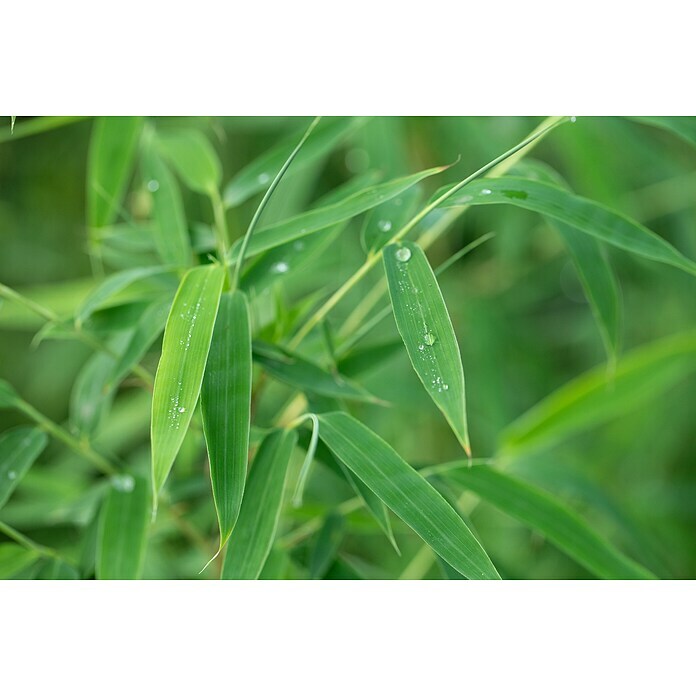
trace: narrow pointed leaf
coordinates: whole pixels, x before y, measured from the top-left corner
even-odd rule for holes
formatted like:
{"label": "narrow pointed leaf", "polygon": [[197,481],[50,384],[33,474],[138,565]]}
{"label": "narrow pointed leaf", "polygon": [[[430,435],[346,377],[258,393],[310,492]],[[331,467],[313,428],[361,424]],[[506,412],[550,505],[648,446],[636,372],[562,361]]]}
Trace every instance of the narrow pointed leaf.
{"label": "narrow pointed leaf", "polygon": [[37,552],[23,547],[13,543],[0,543],[0,580],[10,579],[23,571],[36,561],[39,556]]}
{"label": "narrow pointed leaf", "polygon": [[246,296],[240,291],[223,294],[216,321],[201,393],[201,403],[204,431],[210,463],[211,482],[220,531],[220,548],[225,545],[237,521],[245,485],[249,445],[252,367],[249,311]]}
{"label": "narrow pointed leaf", "polygon": [[187,129],[171,132],[165,132],[158,135],[158,141],[159,147],[183,181],[190,189],[199,193],[207,194],[219,187],[222,176],[222,167],[215,151],[209,141],[200,131],[193,129]]}
{"label": "narrow pointed leaf", "polygon": [[296,432],[275,430],[264,439],[254,459],[240,513],[236,526],[228,544],[222,575],[222,579],[258,579],[271,550],[279,519],[289,461],[298,438]]}
{"label": "narrow pointed leaf", "polygon": [[434,488],[396,453],[387,443],[358,421],[348,414],[338,412],[319,415],[321,438],[333,453],[359,478],[375,492],[378,496],[436,552],[457,570],[470,579],[498,579],[499,575],[482,547],[458,514]]}
{"label": "narrow pointed leaf", "polygon": [[445,206],[492,204],[509,204],[546,215],[612,245],[653,261],[667,264],[696,276],[696,262],[686,257],[668,242],[637,222],[603,205],[544,182],[512,177],[476,180],[466,186],[446,201]]}
{"label": "narrow pointed leaf", "polygon": [[391,301],[397,326],[414,369],[432,399],[444,415],[465,451],[470,453],[466,412],[464,377],[460,351],[451,321],[435,276],[422,249],[413,242],[385,246],[383,258]]}
{"label": "narrow pointed leaf", "polygon": [[209,265],[191,269],[183,278],[172,305],[165,329],[162,353],[156,373],[153,396],[151,429],[153,484],[155,499],[166,479],[185,436],[199,396],[225,274],[224,268],[216,265]]}
{"label": "narrow pointed leaf", "polygon": [[[299,239],[356,216],[402,193],[422,180],[443,171],[448,167],[437,167],[374,186],[349,196],[342,200],[320,208],[314,209],[285,221],[258,230],[251,239],[247,251],[247,256],[251,256],[294,240]],[[236,259],[240,245],[235,243],[231,251],[231,258]]]}
{"label": "narrow pointed leaf", "polygon": [[572,435],[602,423],[614,417],[628,413],[646,400],[667,389],[677,381],[696,369],[696,333],[690,332],[673,336],[638,348],[625,355],[618,363],[614,375],[608,375],[605,366],[598,366],[566,384],[547,397],[520,417],[505,430],[501,438],[501,453],[511,456],[551,446]]}
{"label": "narrow pointed leaf", "polygon": [[116,219],[134,164],[136,152],[144,120],[140,117],[100,117],[95,119],[90,147],[87,180],[88,222],[91,227],[103,227],[111,224]]}
{"label": "narrow pointed leaf", "polygon": [[48,442],[47,434],[37,428],[22,426],[5,432],[0,437],[0,508],[5,504],[26,473],[45,448]]}
{"label": "narrow pointed leaf", "polygon": [[331,513],[327,515],[324,523],[318,533],[312,551],[310,562],[310,575],[311,579],[318,579],[322,578],[335,558],[337,554],[345,533],[345,519],[341,514]]}
{"label": "narrow pointed leaf", "polygon": [[604,579],[654,579],[654,575],[625,555],[591,529],[579,515],[543,490],[495,470],[489,465],[469,466],[469,462],[456,462],[437,468],[438,475],[476,493],[480,497],[524,524],[542,533],[556,546],[591,572]]}
{"label": "narrow pointed leaf", "polygon": [[[254,195],[265,190],[286,161],[299,139],[294,132],[291,136],[256,159],[239,172],[226,187],[224,195],[225,204],[230,207],[239,205]],[[324,119],[316,128],[312,137],[298,154],[294,163],[296,170],[315,161],[326,155],[350,133],[365,122],[366,118],[358,117]]]}
{"label": "narrow pointed leaf", "polygon": [[147,538],[151,514],[151,498],[149,482],[145,478],[124,474],[113,478],[101,512],[97,542],[96,565],[96,579],[111,580],[137,579],[141,577],[147,543]]}

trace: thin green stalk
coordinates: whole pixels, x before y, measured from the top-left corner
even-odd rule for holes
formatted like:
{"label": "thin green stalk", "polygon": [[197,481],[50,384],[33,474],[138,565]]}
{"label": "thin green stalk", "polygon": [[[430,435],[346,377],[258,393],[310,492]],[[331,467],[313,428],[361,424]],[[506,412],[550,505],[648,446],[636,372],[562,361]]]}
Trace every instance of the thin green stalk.
{"label": "thin green stalk", "polygon": [[12,539],[22,546],[43,556],[60,560],[64,560],[58,553],[51,549],[35,542],[4,522],[0,521],[0,531],[8,537]]}
{"label": "thin green stalk", "polygon": [[214,227],[217,239],[219,253],[221,262],[226,265],[229,276],[230,283],[234,285],[234,280],[231,268],[227,265],[229,249],[229,233],[227,225],[226,214],[223,202],[219,192],[216,188],[212,188],[209,194],[210,199],[213,210],[215,223]]}
{"label": "thin green stalk", "polygon": [[51,310],[25,297],[11,288],[5,285],[0,283],[0,296],[24,306],[34,313],[51,322],[56,322],[58,319],[57,315]]}
{"label": "thin green stalk", "polygon": [[261,216],[271,197],[285,173],[305,142],[319,122],[322,117],[316,117],[309,126],[302,138],[279,171],[266,192],[251,221],[242,242],[240,250],[236,260],[236,264],[231,286],[233,290],[238,287],[241,276],[241,271],[249,242]]}
{"label": "thin green stalk", "polygon": [[[407,224],[395,233],[385,246],[401,241],[407,234],[431,212],[437,208],[449,198],[474,180],[493,170],[504,161],[526,148],[533,142],[561,124],[569,120],[568,117],[556,117],[553,122],[542,130],[536,131],[512,148],[485,165],[444,193],[414,216]],[[322,306],[298,331],[289,344],[291,349],[297,348],[302,341],[309,333],[338,303],[378,262],[383,254],[381,249],[369,255],[363,264]]]}

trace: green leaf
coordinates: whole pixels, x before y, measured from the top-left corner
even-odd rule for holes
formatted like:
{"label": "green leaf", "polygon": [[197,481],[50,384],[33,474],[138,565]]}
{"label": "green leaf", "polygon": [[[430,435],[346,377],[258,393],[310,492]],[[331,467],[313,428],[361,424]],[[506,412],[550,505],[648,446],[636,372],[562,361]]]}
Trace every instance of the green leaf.
{"label": "green leaf", "polygon": [[209,265],[194,268],[186,273],[175,296],[165,329],[162,352],[156,373],[153,396],[151,431],[153,486],[155,500],[166,479],[185,436],[199,396],[225,275],[224,267],[216,265]]}
{"label": "green leaf", "polygon": [[153,231],[155,243],[159,256],[165,264],[185,269],[190,266],[193,258],[184,209],[178,184],[171,172],[151,143],[145,150],[143,156],[143,174],[147,182],[148,190],[152,192],[154,221]]}
{"label": "green leaf", "polygon": [[510,425],[501,436],[501,452],[505,455],[514,456],[554,445],[568,437],[620,415],[624,416],[643,402],[668,388],[696,368],[696,333],[688,332],[670,337],[638,348],[625,355],[618,363],[613,375],[607,373],[605,366],[599,366],[572,380],[544,399]]}
{"label": "green leaf", "polygon": [[400,229],[415,215],[421,195],[419,187],[415,186],[406,191],[401,195],[391,199],[373,209],[366,218],[361,234],[361,239],[364,250],[368,252],[380,249],[387,243],[396,232]]}
{"label": "green leaf", "polygon": [[203,423],[210,464],[210,472],[213,494],[220,530],[220,549],[224,546],[233,530],[239,514],[246,478],[249,442],[252,374],[251,334],[248,303],[245,295],[240,291],[223,294],[216,321],[201,393],[201,400]]}
{"label": "green leaf", "polygon": [[513,177],[501,177],[473,181],[442,204],[447,207],[466,205],[495,204],[509,204],[546,215],[612,245],[648,259],[676,267],[696,276],[696,263],[686,257],[666,241],[637,222],[601,204],[579,196],[547,183]]}
{"label": "green leaf", "polygon": [[470,579],[498,579],[499,575],[484,550],[458,514],[432,486],[410,466],[384,441],[365,426],[348,414],[336,412],[319,415],[321,438],[337,457],[359,478],[367,485],[438,554],[457,570]]}
{"label": "green leaf", "polygon": [[345,520],[342,515],[334,513],[329,513],[326,517],[324,523],[318,533],[312,551],[310,562],[310,579],[319,579],[323,577],[331,564],[334,560],[345,534]]}
{"label": "green leaf", "polygon": [[123,474],[112,478],[110,489],[103,504],[100,518],[97,543],[96,568],[96,578],[104,580],[129,579],[139,579],[142,573],[151,513],[151,500],[149,483],[145,478]]}
{"label": "green leaf", "polygon": [[13,543],[0,543],[0,580],[10,579],[28,567],[38,559],[38,553]]}
{"label": "green leaf", "polygon": [[272,345],[256,340],[253,345],[254,358],[264,369],[268,373],[279,380],[306,392],[312,392],[323,396],[348,399],[375,403],[379,400],[359,385],[353,383],[338,373],[332,373],[313,363],[279,346]]}
{"label": "green leaf", "polygon": [[[291,136],[259,157],[244,168],[229,182],[224,193],[224,202],[228,207],[237,206],[256,194],[265,190],[286,161],[298,142],[298,135],[294,132]],[[316,128],[312,137],[296,158],[294,166],[298,169],[313,162],[326,155],[342,140],[355,129],[364,123],[367,119],[360,117],[324,119]]]}
{"label": "green leaf", "polygon": [[20,482],[26,473],[45,448],[48,442],[47,435],[43,431],[33,427],[21,426],[5,432],[0,435],[0,508],[6,503],[13,491]]}
{"label": "green leaf", "polygon": [[297,440],[296,431],[277,430],[270,433],[263,441],[254,459],[237,523],[228,545],[221,579],[258,579],[271,550],[279,519],[289,461]]}
{"label": "green leaf", "polygon": [[461,356],[452,324],[435,276],[422,249],[414,243],[405,242],[384,247],[383,258],[391,301],[397,326],[415,371],[434,402],[444,415],[465,451],[470,454],[466,412],[464,377]]}
{"label": "green leaf", "polygon": [[158,143],[161,150],[187,186],[193,191],[204,194],[208,194],[219,187],[222,176],[222,167],[215,151],[209,141],[200,131],[193,129],[184,129],[158,134]]}
{"label": "green leaf", "polygon": [[[247,251],[247,257],[251,256],[314,233],[354,217],[388,200],[397,196],[424,179],[444,171],[448,167],[436,167],[411,175],[373,186],[329,205],[314,209],[289,219],[258,230],[250,240]],[[236,259],[241,244],[236,242],[230,253],[231,259]]]}
{"label": "green leaf", "polygon": [[20,398],[12,386],[8,382],[0,379],[0,408],[14,408],[21,400]]}
{"label": "green leaf", "polygon": [[88,222],[91,227],[103,227],[111,224],[116,218],[132,172],[137,148],[143,125],[143,119],[139,117],[100,117],[95,119],[90,147],[87,180]]}
{"label": "green leaf", "polygon": [[36,577],[39,580],[76,580],[80,579],[80,573],[76,568],[57,558],[47,559]]}
{"label": "green leaf", "polygon": [[693,145],[696,145],[696,117],[691,116],[683,117],[655,116],[634,116],[629,118],[635,121],[667,130],[677,135]]}
{"label": "green leaf", "polygon": [[655,579],[654,575],[619,551],[610,543],[599,536],[572,510],[541,489],[497,471],[485,464],[470,467],[468,462],[455,462],[434,468],[437,474],[471,491],[522,523],[542,533],[555,545],[591,572],[604,579]]}

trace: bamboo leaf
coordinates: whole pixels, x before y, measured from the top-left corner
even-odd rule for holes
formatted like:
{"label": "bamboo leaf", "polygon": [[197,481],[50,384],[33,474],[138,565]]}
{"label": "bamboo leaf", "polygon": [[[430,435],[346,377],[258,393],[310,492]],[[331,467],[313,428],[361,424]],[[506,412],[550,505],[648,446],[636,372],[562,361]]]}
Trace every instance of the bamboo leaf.
{"label": "bamboo leaf", "polygon": [[263,441],[254,459],[236,527],[228,544],[222,575],[222,579],[257,579],[261,572],[271,550],[278,523],[289,461],[298,438],[295,431],[276,430],[269,434]]}
{"label": "bamboo leaf", "polygon": [[331,564],[336,557],[337,553],[345,534],[345,519],[341,514],[331,513],[326,516],[325,521],[318,533],[312,551],[310,562],[310,579],[319,579],[323,577]]}
{"label": "bamboo leaf", "polygon": [[154,222],[153,231],[155,243],[159,256],[165,264],[181,268],[190,267],[192,260],[192,253],[181,194],[177,182],[168,167],[151,143],[143,153],[143,173],[153,197],[153,206]]}
{"label": "bamboo leaf", "polygon": [[[352,218],[388,200],[397,196],[424,179],[444,171],[448,167],[437,167],[411,175],[373,186],[329,205],[314,209],[289,219],[258,230],[250,240],[246,255],[249,257],[288,242],[302,238]],[[236,260],[241,245],[236,242],[231,251],[231,258]]]}
{"label": "bamboo leaf", "polygon": [[433,468],[437,474],[475,493],[483,499],[528,526],[542,533],[557,547],[600,578],[607,579],[655,579],[654,575],[627,557],[610,543],[598,535],[572,510],[541,489],[497,471],[485,464],[472,466],[467,462],[456,462]]}
{"label": "bamboo leaf", "polygon": [[[249,164],[234,177],[227,186],[224,193],[224,202],[229,207],[238,206],[252,196],[265,190],[286,161],[298,142],[298,134],[293,133],[290,137],[271,149]],[[318,125],[312,137],[295,159],[295,167],[299,168],[312,163],[326,155],[353,131],[364,123],[367,119],[359,117],[326,119]]]}
{"label": "bamboo leaf", "polygon": [[501,452],[505,455],[513,456],[551,446],[574,434],[600,424],[619,415],[624,415],[648,399],[665,390],[696,368],[696,333],[682,333],[638,348],[625,355],[618,363],[614,375],[608,375],[604,366],[598,366],[566,384],[525,413],[508,427],[501,436]]}
{"label": "bamboo leaf", "polygon": [[211,482],[220,531],[220,549],[224,546],[233,530],[239,514],[246,479],[250,428],[251,387],[252,377],[251,335],[248,304],[246,297],[241,291],[223,294],[216,321],[201,393],[202,418],[210,464]]}
{"label": "bamboo leaf", "polygon": [[172,305],[165,329],[162,352],[156,373],[153,397],[151,431],[153,487],[155,500],[170,471],[188,428],[199,396],[225,274],[224,267],[216,265],[208,265],[191,269],[183,278]]}
{"label": "bamboo leaf", "polygon": [[436,552],[457,570],[470,579],[498,579],[499,575],[484,550],[458,514],[432,486],[400,457],[389,445],[357,420],[345,413],[337,412],[319,415],[321,438],[333,453],[359,478],[375,492],[378,496]]}
{"label": "bamboo leaf", "polygon": [[452,324],[435,276],[422,249],[414,243],[405,242],[384,247],[383,258],[391,301],[397,326],[414,369],[433,401],[443,414],[466,452],[470,455],[470,449],[467,424],[464,378],[461,356]]}
{"label": "bamboo leaf", "polygon": [[13,543],[0,543],[0,580],[10,579],[24,570],[34,563],[38,557],[38,553]]}
{"label": "bamboo leaf", "polygon": [[0,509],[6,503],[14,490],[35,461],[45,448],[48,442],[47,435],[43,431],[33,427],[21,426],[5,432],[0,436]]}
{"label": "bamboo leaf", "polygon": [[208,194],[219,187],[222,176],[222,167],[217,155],[209,141],[200,131],[193,129],[183,129],[170,132],[165,132],[158,134],[158,143],[161,150],[184,182],[191,190],[204,194]]}
{"label": "bamboo leaf", "polygon": [[447,207],[466,205],[495,204],[509,204],[546,215],[612,245],[653,261],[667,264],[696,276],[696,263],[685,256],[665,240],[635,221],[601,204],[579,196],[547,183],[513,177],[502,177],[473,181],[456,193],[443,204]]}
{"label": "bamboo leaf", "polygon": [[97,543],[96,568],[96,578],[104,580],[137,579],[141,577],[145,554],[151,511],[151,499],[149,482],[144,478],[123,474],[112,478],[110,489],[103,504],[100,518]]}
{"label": "bamboo leaf", "polygon": [[88,188],[87,192],[88,210],[88,222],[91,227],[103,227],[112,224],[117,216],[133,167],[137,148],[143,125],[143,119],[139,117],[112,117],[95,118],[90,148],[88,167]]}

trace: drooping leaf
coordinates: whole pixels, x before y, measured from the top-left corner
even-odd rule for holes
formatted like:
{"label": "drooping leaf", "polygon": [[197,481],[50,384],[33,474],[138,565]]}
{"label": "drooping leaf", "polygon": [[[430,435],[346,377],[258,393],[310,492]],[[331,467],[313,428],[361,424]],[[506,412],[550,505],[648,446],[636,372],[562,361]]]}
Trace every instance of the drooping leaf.
{"label": "drooping leaf", "polygon": [[111,224],[116,219],[134,164],[137,147],[143,125],[143,119],[139,117],[122,117],[100,117],[95,119],[89,155],[87,183],[88,221],[91,227],[103,227]]}
{"label": "drooping leaf", "polygon": [[37,552],[23,547],[13,543],[0,543],[0,580],[10,579],[23,571],[36,561],[39,556]]}
{"label": "drooping leaf", "polygon": [[609,542],[598,535],[571,509],[541,489],[496,470],[485,464],[470,466],[468,462],[456,462],[435,468],[439,475],[471,491],[524,524],[542,533],[557,547],[600,578],[607,579],[648,579],[656,577],[637,563],[627,557]]}
{"label": "drooping leaf", "polygon": [[[424,179],[444,171],[448,167],[436,167],[411,175],[376,185],[329,205],[306,212],[292,218],[258,230],[251,239],[247,251],[247,258],[278,246],[304,237],[354,217],[388,200],[397,196]],[[236,243],[231,250],[231,258],[236,259],[241,244]]]}
{"label": "drooping leaf", "polygon": [[201,403],[204,431],[210,463],[211,482],[220,531],[220,548],[225,545],[236,523],[242,501],[246,478],[249,442],[252,370],[250,322],[247,299],[242,291],[223,294],[217,316],[201,393]]}
{"label": "drooping leaf", "polygon": [[[252,196],[266,189],[286,161],[298,141],[298,137],[294,132],[291,136],[259,157],[244,168],[229,182],[224,193],[224,202],[229,207],[238,206]],[[309,164],[328,154],[334,147],[350,133],[364,123],[366,119],[359,117],[349,117],[345,118],[324,119],[317,127],[312,137],[296,158],[294,166],[299,168]]]}
{"label": "drooping leaf", "polygon": [[254,459],[237,523],[228,544],[222,575],[222,579],[257,579],[263,568],[272,546],[278,523],[289,461],[297,439],[296,431],[276,430],[269,434],[263,441]]}
{"label": "drooping leaf", "polygon": [[447,207],[466,205],[495,204],[509,204],[546,215],[612,245],[653,261],[667,264],[696,276],[696,262],[686,257],[668,242],[637,222],[603,205],[544,182],[514,177],[474,180],[443,203]]}
{"label": "drooping leaf", "polygon": [[649,398],[665,390],[696,368],[696,333],[686,332],[635,349],[620,359],[613,375],[608,375],[605,366],[598,366],[564,385],[521,416],[506,429],[501,437],[501,452],[505,455],[514,456],[553,445],[574,434],[602,423],[616,416],[626,414]]}
{"label": "drooping leaf", "polygon": [[397,326],[414,369],[426,390],[445,417],[466,452],[470,453],[466,411],[464,377],[461,356],[452,324],[435,276],[422,249],[414,243],[405,242],[384,247],[383,258],[391,301]]}
{"label": "drooping leaf", "polygon": [[383,440],[361,423],[348,414],[338,412],[319,415],[321,438],[337,457],[359,478],[375,492],[378,496],[436,552],[457,570],[470,579],[498,579],[499,575],[484,550],[458,514],[430,484],[410,466]]}
{"label": "drooping leaf", "polygon": [[155,379],[152,408],[151,435],[153,478],[153,487],[155,499],[166,479],[185,436],[199,396],[225,275],[224,267],[216,265],[208,265],[191,269],[183,278],[172,305],[165,329],[162,352]]}
{"label": "drooping leaf", "polygon": [[13,491],[38,457],[44,450],[48,442],[46,433],[34,427],[21,426],[5,432],[0,435],[0,508],[6,503]]}
{"label": "drooping leaf", "polygon": [[318,533],[312,551],[310,561],[310,579],[318,579],[322,578],[335,558],[345,533],[345,519],[341,514],[331,513],[326,516],[324,523]]}
{"label": "drooping leaf", "polygon": [[193,129],[182,129],[174,131],[166,131],[158,134],[158,143],[161,150],[181,178],[190,189],[199,193],[208,194],[219,187],[222,176],[222,167],[217,155],[209,141],[200,131]]}
{"label": "drooping leaf", "polygon": [[116,580],[139,579],[142,573],[151,513],[151,498],[149,482],[144,477],[122,474],[113,478],[101,511],[98,534],[96,557],[96,578],[104,580]]}

